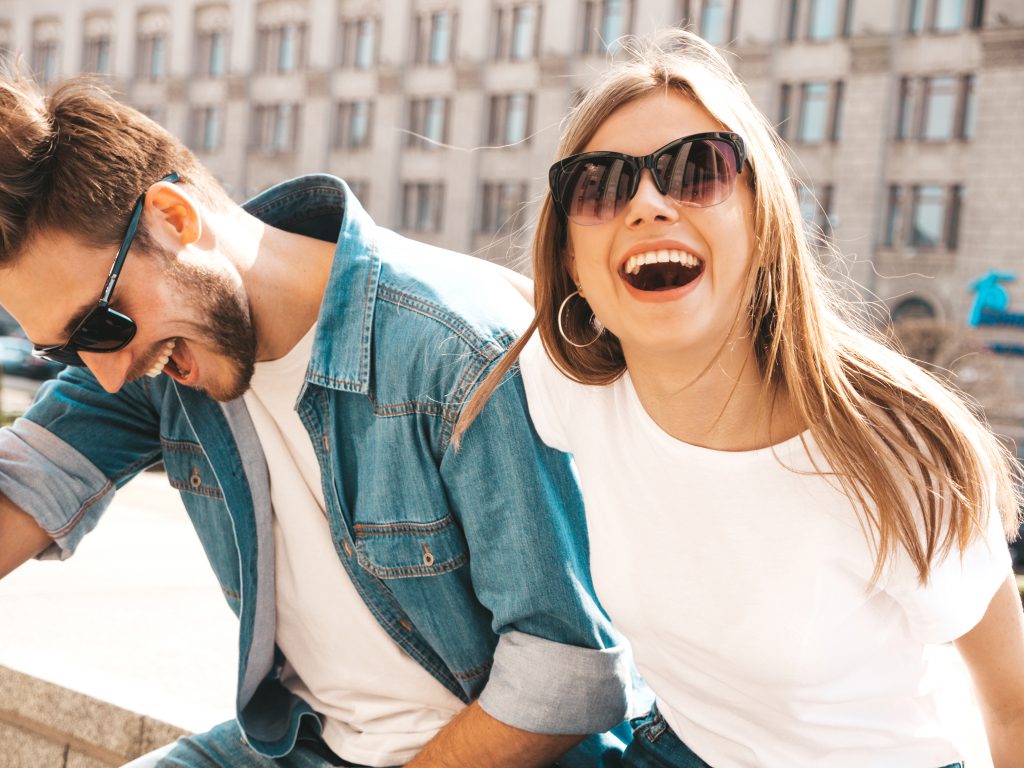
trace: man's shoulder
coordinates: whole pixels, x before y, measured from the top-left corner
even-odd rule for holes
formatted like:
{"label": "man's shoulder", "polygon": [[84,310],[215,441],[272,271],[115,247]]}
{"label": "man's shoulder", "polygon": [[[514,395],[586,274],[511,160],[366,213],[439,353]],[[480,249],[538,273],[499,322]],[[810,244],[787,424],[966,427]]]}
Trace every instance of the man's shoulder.
{"label": "man's shoulder", "polygon": [[529,324],[534,312],[505,269],[481,259],[407,239],[390,232],[380,238],[381,271],[377,292],[374,343],[403,338],[424,343],[444,341],[459,348],[462,353],[480,354],[489,358],[503,351]]}

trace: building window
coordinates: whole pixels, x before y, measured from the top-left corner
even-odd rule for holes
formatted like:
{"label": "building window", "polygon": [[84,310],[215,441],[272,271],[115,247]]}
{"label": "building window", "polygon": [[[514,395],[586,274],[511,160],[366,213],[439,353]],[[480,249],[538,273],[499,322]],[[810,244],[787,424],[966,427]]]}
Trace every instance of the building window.
{"label": "building window", "polygon": [[[895,129],[895,138],[900,141],[915,138],[925,141],[948,141],[954,139],[966,140],[973,137],[976,124],[976,112],[975,77],[969,74],[958,76],[947,75],[922,78],[918,80],[905,77],[901,79],[899,104]],[[920,99],[920,108],[915,107]]]}
{"label": "building window", "polygon": [[407,231],[420,232],[440,232],[443,220],[444,185],[440,183],[417,182],[403,184],[402,209],[402,228]]}
{"label": "building window", "polygon": [[540,7],[534,4],[517,4],[517,5],[498,7],[495,11],[495,26],[494,59],[499,60],[526,60],[535,57],[538,46]]}
{"label": "building window", "polygon": [[967,140],[974,137],[976,126],[976,112],[977,106],[975,80],[974,75],[964,75],[961,81],[961,95],[958,124],[959,130],[957,138]]}
{"label": "building window", "polygon": [[375,65],[377,58],[377,42],[379,22],[376,18],[360,18],[342,19],[340,26],[339,38],[340,42],[339,53],[339,65],[344,68],[364,70],[370,69]]}
{"label": "building window", "polygon": [[900,241],[902,230],[903,202],[903,189],[897,185],[890,185],[888,195],[888,205],[883,242],[886,247],[895,247]]}
{"label": "building window", "polygon": [[495,234],[502,230],[511,231],[515,229],[514,222],[520,211],[524,208],[528,193],[528,182],[504,182],[484,182],[481,187],[481,202],[477,224],[477,233],[482,234]]}
{"label": "building window", "polygon": [[632,9],[631,0],[584,0],[582,6],[582,23],[581,53],[589,55],[613,52],[618,49],[620,38],[629,33]]}
{"label": "building window", "polygon": [[333,145],[335,149],[362,149],[371,146],[371,139],[373,108],[372,102],[367,99],[341,102],[337,104]]}
{"label": "building window", "polygon": [[984,0],[911,0],[907,20],[907,29],[912,34],[920,34],[926,31],[937,33],[952,33],[967,28],[977,29],[982,27],[984,16]]}
{"label": "building window", "polygon": [[31,63],[34,76],[39,83],[44,84],[53,82],[59,75],[59,44],[61,31],[60,24],[57,20],[48,19],[33,22],[32,55]]}
{"label": "building window", "polygon": [[700,21],[700,36],[713,45],[719,46],[727,43],[726,10],[724,0],[703,0]]}
{"label": "building window", "polygon": [[791,84],[787,83],[783,83],[780,87],[779,94],[779,105],[777,131],[780,137],[784,139],[788,137],[790,130],[789,124],[791,119],[791,115],[792,105],[791,105],[793,89]]}
{"label": "building window", "polygon": [[196,12],[196,53],[195,60],[196,74],[203,77],[218,78],[226,74],[227,70],[228,43],[231,20],[229,8],[224,5],[213,5],[199,8]]}
{"label": "building window", "polygon": [[162,79],[168,75],[168,54],[169,18],[167,12],[162,10],[144,12],[139,14],[137,25],[136,71],[139,78],[154,81]]}
{"label": "building window", "polygon": [[736,26],[739,13],[740,0],[682,0],[680,7],[681,26],[692,29],[712,45],[721,46],[729,44],[736,36]]}
{"label": "building window", "polygon": [[256,68],[259,73],[281,74],[289,74],[303,69],[305,65],[307,28],[304,5],[297,2],[267,2],[260,5],[257,15]]}
{"label": "building window", "polygon": [[533,108],[533,95],[525,93],[491,96],[488,143],[494,146],[503,146],[529,142],[532,130]]}
{"label": "building window", "polygon": [[415,23],[414,60],[417,64],[441,65],[449,63],[453,60],[453,55],[457,22],[457,14],[452,11],[439,11],[426,14],[421,14]]}
{"label": "building window", "polygon": [[192,108],[192,138],[191,142],[192,147],[201,152],[214,152],[222,146],[222,107],[218,105],[208,105]]}
{"label": "building window", "polygon": [[839,36],[848,37],[851,33],[855,0],[812,0],[806,5],[800,0],[791,0],[788,7],[787,40],[795,41],[801,28],[805,29],[807,39],[813,41],[829,41]]}
{"label": "building window", "polygon": [[800,88],[800,102],[796,141],[805,144],[814,144],[838,140],[841,132],[841,126],[844,88],[842,81],[834,83],[822,82],[803,83]]}
{"label": "building window", "polygon": [[86,17],[83,27],[82,72],[103,75],[111,75],[112,59],[112,41],[113,19],[107,14],[97,14]]}
{"label": "building window", "polygon": [[957,104],[958,83],[956,77],[930,77],[924,80],[924,106],[921,139],[927,141],[944,141],[953,138]]}
{"label": "building window", "polygon": [[253,109],[251,144],[254,150],[272,154],[291,152],[294,148],[298,130],[299,110],[298,105],[289,103],[255,105]]}
{"label": "building window", "polygon": [[798,200],[803,220],[812,228],[814,233],[819,235],[830,236],[832,232],[833,213],[832,209],[833,195],[833,187],[830,183],[817,188],[801,184],[798,187]]}
{"label": "building window", "polygon": [[901,301],[890,310],[890,319],[893,324],[904,321],[911,320],[933,319],[937,317],[937,313],[932,303],[925,299],[918,296],[912,296]]}
{"label": "building window", "polygon": [[943,247],[948,250],[955,250],[958,244],[959,222],[962,197],[962,186],[945,187],[938,185],[915,185],[912,189],[911,231],[908,245],[919,248],[938,248]]}
{"label": "building window", "polygon": [[442,97],[412,98],[409,103],[408,114],[408,131],[405,145],[412,148],[429,149],[437,148],[447,143],[448,120],[450,109],[450,100]]}
{"label": "building window", "polygon": [[915,81],[907,77],[902,77],[900,83],[899,98],[895,129],[895,139],[904,140],[911,138],[912,134]]}

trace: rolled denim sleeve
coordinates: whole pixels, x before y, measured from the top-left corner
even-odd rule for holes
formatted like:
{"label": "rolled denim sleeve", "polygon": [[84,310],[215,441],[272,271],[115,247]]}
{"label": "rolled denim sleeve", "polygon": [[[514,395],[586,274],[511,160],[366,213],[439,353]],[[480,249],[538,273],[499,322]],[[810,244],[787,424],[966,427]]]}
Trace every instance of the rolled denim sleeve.
{"label": "rolled denim sleeve", "polygon": [[60,438],[28,419],[19,418],[11,428],[0,431],[0,492],[19,508],[30,515],[55,541],[39,556],[44,559],[65,559],[71,555],[86,533],[93,528],[112,497],[114,486],[89,460]]}
{"label": "rolled denim sleeve", "polygon": [[459,450],[449,447],[440,466],[451,505],[459,517],[469,545],[471,578],[478,599],[492,612],[492,625],[499,638],[489,679],[479,699],[484,711],[504,723],[528,731],[552,734],[582,734],[606,731],[626,718],[631,680],[628,649],[599,606],[591,582],[583,504],[570,457],[543,444],[530,422],[521,380],[516,371],[499,386],[465,436]]}
{"label": "rolled denim sleeve", "polygon": [[[623,646],[595,649],[573,646],[510,630],[501,636],[496,651],[490,678],[479,699],[480,706],[496,719],[524,730],[540,733],[595,733],[607,730],[624,719],[626,707],[625,686],[631,675],[627,655]],[[571,694],[571,712],[559,711],[567,705],[566,692]]]}
{"label": "rolled denim sleeve", "polygon": [[114,396],[103,391],[88,371],[70,370],[43,386],[29,411],[9,428],[0,429],[0,493],[33,518],[55,541],[39,557],[65,559],[73,553],[84,536],[94,528],[112,498],[115,489],[158,458],[160,447],[158,421],[152,403],[145,397],[143,384],[130,384]]}

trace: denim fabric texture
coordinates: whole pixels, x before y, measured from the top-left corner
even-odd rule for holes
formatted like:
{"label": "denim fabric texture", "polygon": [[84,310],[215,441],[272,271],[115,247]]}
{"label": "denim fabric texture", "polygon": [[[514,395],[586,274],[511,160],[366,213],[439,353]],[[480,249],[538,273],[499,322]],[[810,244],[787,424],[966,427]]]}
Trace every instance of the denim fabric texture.
{"label": "denim fabric texture", "polygon": [[[671,728],[655,706],[648,714],[629,721],[633,728],[633,736],[621,760],[622,768],[713,768],[689,749]],[[955,763],[942,768],[963,768],[963,764]]]}
{"label": "denim fabric texture", "polygon": [[[517,371],[499,387],[456,451],[452,445],[453,426],[470,393],[530,319],[531,309],[491,265],[409,240],[375,226],[341,180],[328,176],[307,176],[276,186],[245,205],[249,212],[275,227],[338,243],[303,389],[295,403],[320,462],[327,516],[337,555],[365,602],[390,637],[447,688],[466,702],[479,698],[487,713],[518,728],[547,733],[593,733],[607,730],[625,718],[630,677],[626,651],[595,600],[590,579],[582,501],[568,456],[544,446],[533,430]],[[34,516],[56,541],[43,556],[67,558],[96,524],[116,489],[150,464],[163,460],[171,485],[178,489],[230,607],[240,618],[237,717],[247,742],[264,756],[279,757],[291,752],[303,722],[315,722],[315,713],[278,681],[283,659],[274,644],[275,613],[269,482],[263,453],[242,399],[222,404],[163,375],[131,382],[115,395],[105,393],[87,369],[69,369],[43,387],[27,415],[0,435],[0,492]],[[593,757],[562,759],[562,766],[594,766]],[[608,747],[621,748],[621,741],[606,735]]]}

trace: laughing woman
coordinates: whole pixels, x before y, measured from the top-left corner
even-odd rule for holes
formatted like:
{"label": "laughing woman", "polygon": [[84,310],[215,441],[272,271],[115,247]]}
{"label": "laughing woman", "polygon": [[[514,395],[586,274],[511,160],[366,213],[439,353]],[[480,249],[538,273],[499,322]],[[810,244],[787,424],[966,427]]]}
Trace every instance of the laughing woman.
{"label": "laughing woman", "polygon": [[636,766],[787,766],[938,768],[963,761],[939,660],[950,652],[937,646],[953,641],[972,674],[996,766],[1020,766],[1024,751],[1024,624],[1004,536],[1017,528],[1020,499],[1013,460],[957,394],[872,337],[823,278],[804,228],[781,142],[717,52],[692,34],[678,32],[642,43],[587,94],[567,119],[534,242],[536,321],[468,406],[461,429],[519,356],[535,425],[548,445],[574,454],[586,500],[593,576],[602,604],[633,645],[638,667],[657,695],[656,709],[639,723],[626,763]]}

